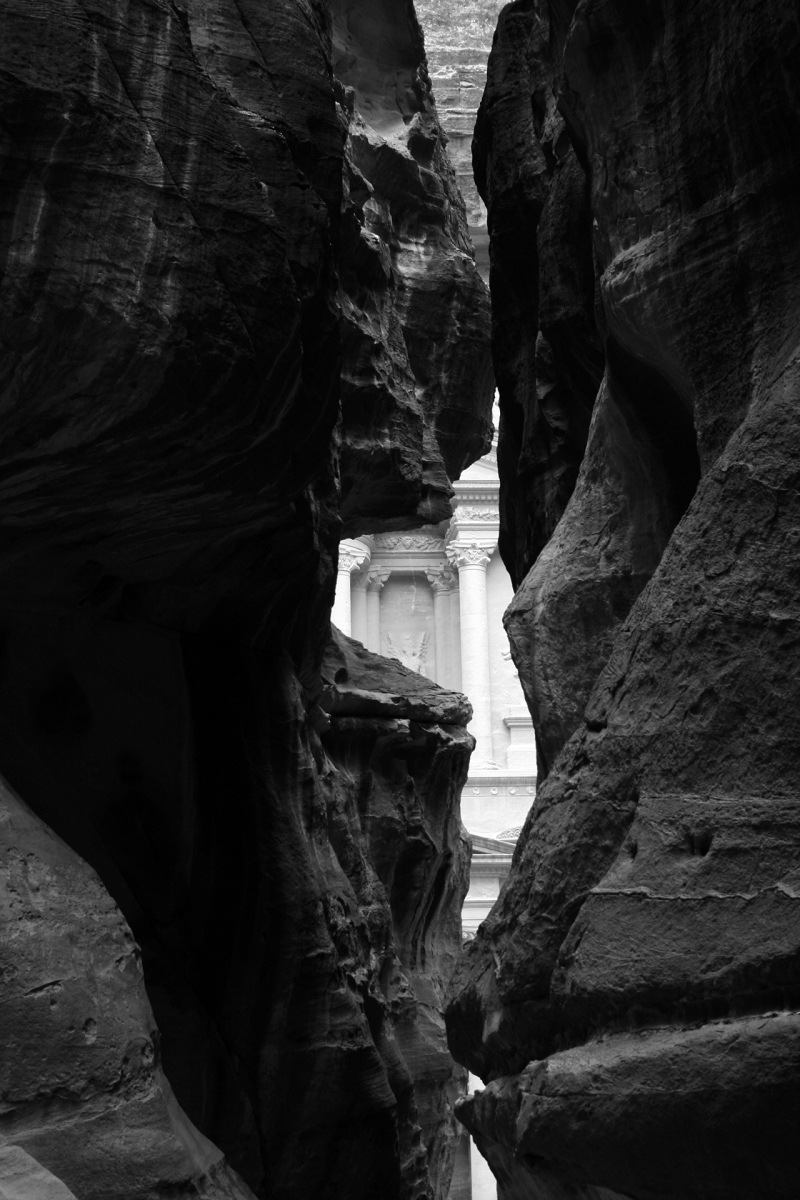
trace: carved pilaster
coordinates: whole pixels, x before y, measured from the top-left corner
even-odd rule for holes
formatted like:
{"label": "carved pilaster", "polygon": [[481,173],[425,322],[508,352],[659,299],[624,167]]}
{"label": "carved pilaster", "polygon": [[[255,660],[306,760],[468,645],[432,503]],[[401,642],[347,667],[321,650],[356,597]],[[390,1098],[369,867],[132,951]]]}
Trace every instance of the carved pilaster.
{"label": "carved pilaster", "polygon": [[391,573],[390,568],[380,567],[373,567],[364,573],[366,582],[366,646],[375,653],[380,653],[381,641],[380,592]]}
{"label": "carved pilaster", "polygon": [[450,603],[450,597],[458,588],[458,575],[447,563],[426,570],[425,574],[432,588],[434,603],[434,621],[436,645],[435,652],[435,680],[443,687],[453,688],[457,686],[453,665],[455,657],[461,652],[452,625]]}
{"label": "carved pilaster", "polygon": [[473,719],[469,727],[477,742],[472,767],[494,768],[492,733],[491,704],[491,675],[489,653],[486,571],[495,542],[494,537],[464,536],[456,528],[446,550],[448,559],[458,569],[459,581],[461,683],[473,706]]}

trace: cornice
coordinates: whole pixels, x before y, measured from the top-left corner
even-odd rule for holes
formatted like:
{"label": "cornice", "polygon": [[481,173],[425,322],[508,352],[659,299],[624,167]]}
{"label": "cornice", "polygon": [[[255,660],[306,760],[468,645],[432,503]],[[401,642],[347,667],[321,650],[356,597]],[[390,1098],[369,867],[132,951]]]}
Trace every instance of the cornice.
{"label": "cornice", "polygon": [[472,480],[468,481],[457,481],[453,484],[455,496],[451,504],[455,509],[465,499],[482,499],[488,496],[499,496],[500,488],[499,480]]}
{"label": "cornice", "polygon": [[394,552],[403,550],[427,553],[442,553],[444,549],[444,539],[421,533],[391,533],[375,535],[374,540],[374,551],[379,552],[390,551]]}

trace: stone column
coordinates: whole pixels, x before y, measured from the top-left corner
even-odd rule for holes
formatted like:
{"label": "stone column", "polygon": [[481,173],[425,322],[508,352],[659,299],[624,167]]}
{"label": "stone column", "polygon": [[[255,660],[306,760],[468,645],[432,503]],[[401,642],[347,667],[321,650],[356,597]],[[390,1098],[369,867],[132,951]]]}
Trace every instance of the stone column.
{"label": "stone column", "polygon": [[340,631],[349,637],[352,633],[351,573],[370,561],[371,545],[363,539],[344,539],[339,545],[338,569],[336,590],[333,608],[331,614],[331,621]]}
{"label": "stone column", "polygon": [[442,687],[453,688],[453,650],[451,624],[451,607],[450,596],[456,585],[457,577],[454,571],[447,566],[425,572],[433,590],[434,606],[436,681]]}
{"label": "stone column", "polygon": [[[455,561],[455,555],[459,548],[482,557],[489,556],[496,547],[499,529],[499,484],[494,450],[473,468],[469,468],[454,485],[455,493],[453,516],[447,536],[448,556]],[[454,644],[461,647],[461,654],[454,654],[454,668],[465,670],[461,679],[454,679],[454,685],[466,693],[476,709],[482,700],[473,692],[475,685],[473,668],[464,668],[467,656],[474,657],[477,652],[475,646],[470,644],[474,634],[465,626],[458,631],[459,618],[473,602],[462,594],[459,598],[458,610],[451,615],[451,634]],[[460,572],[460,590],[481,587],[486,595],[485,565],[478,568],[483,575],[480,584],[466,582],[466,576]],[[480,762],[481,746],[478,745],[473,760],[477,767]],[[491,742],[487,742],[486,758],[491,761],[493,757]],[[488,702],[488,686],[482,697]],[[491,714],[486,719],[491,728]],[[488,628],[483,638],[488,638]]]}
{"label": "stone column", "polygon": [[463,691],[461,672],[461,644],[460,621],[460,591],[457,578],[455,585],[448,598],[449,602],[450,635],[451,651],[451,668],[452,688],[457,691]]}
{"label": "stone column", "polygon": [[367,607],[368,569],[363,568],[351,574],[351,601],[352,637],[359,641],[364,645],[368,646],[368,624]]}
{"label": "stone column", "polygon": [[366,608],[367,648],[374,653],[381,654],[380,592],[390,573],[388,569],[374,568],[367,573]]}
{"label": "stone column", "polygon": [[462,688],[472,704],[474,716],[469,728],[477,743],[471,766],[472,773],[481,768],[496,769],[493,753],[491,705],[491,684],[489,651],[486,570],[491,554],[491,547],[474,542],[468,544],[457,540],[448,545],[447,554],[459,569]]}

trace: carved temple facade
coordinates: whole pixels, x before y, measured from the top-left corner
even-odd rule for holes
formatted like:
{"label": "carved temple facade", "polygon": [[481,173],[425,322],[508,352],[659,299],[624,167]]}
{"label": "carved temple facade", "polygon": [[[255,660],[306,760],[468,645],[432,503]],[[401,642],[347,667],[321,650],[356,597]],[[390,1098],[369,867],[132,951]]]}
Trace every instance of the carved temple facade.
{"label": "carved temple facade", "polygon": [[496,547],[499,529],[499,485],[495,450],[468,469],[455,485],[452,520],[418,530],[348,539],[340,543],[339,572],[332,623],[377,653],[396,658],[445,687],[465,692],[475,712],[469,728],[477,740],[468,781],[462,795],[462,819],[474,839],[472,886],[463,915],[465,934],[473,933],[493,902],[507,868],[500,847],[514,841],[535,796],[536,757],[533,729],[502,624],[502,616],[513,595],[512,585]]}

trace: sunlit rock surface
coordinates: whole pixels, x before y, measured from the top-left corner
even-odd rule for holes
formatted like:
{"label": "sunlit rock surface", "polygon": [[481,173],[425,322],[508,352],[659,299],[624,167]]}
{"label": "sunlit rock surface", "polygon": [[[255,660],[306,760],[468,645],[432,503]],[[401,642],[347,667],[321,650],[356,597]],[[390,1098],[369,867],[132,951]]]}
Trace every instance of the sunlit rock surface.
{"label": "sunlit rock surface", "polygon": [[[409,527],[445,514],[451,476],[486,447],[492,387],[485,300],[430,95],[412,4],[291,4],[282,0],[102,0],[87,6],[64,0],[11,1],[0,12],[3,132],[0,213],[0,523],[0,770],[67,863],[55,881],[56,920],[40,950],[64,971],[98,953],[97,970],[51,994],[54,983],[20,934],[18,975],[43,988],[36,1051],[11,1037],[3,1041],[0,1135],[35,1162],[11,1154],[8,1171],[86,1196],[112,1196],[108,1162],[119,1161],[119,1196],[199,1194],[270,1197],[437,1197],[445,1193],[454,1131],[444,1098],[452,1071],[437,1007],[455,948],[466,857],[455,813],[469,748],[463,700],[432,693],[400,713],[394,676],[389,704],[343,711],[322,671],[341,529]],[[61,1138],[84,1077],[92,1079],[91,1121]],[[151,1106],[138,1117],[120,1098],[126,1069]],[[22,1005],[12,961],[1,1002]],[[129,948],[110,966],[113,938]],[[94,1042],[81,1032],[90,1016],[98,1023]]]}
{"label": "sunlit rock surface", "polygon": [[800,15],[790,2],[627,5],[616,0],[587,4],[516,4],[501,15],[475,147],[491,216],[495,352],[502,406],[500,465],[506,498],[504,552],[521,585],[506,621],[549,771],[521,837],[509,882],[459,969],[447,1018],[451,1049],[491,1086],[463,1110],[466,1122],[497,1169],[503,1197],[682,1200],[788,1200],[800,1192],[800,1165],[793,1131],[800,1109],[796,1054],[800,990],[797,570],[800,367]]}
{"label": "sunlit rock surface", "polygon": [[483,277],[488,279],[488,236],[486,207],[475,184],[472,156],[472,143],[476,117],[486,81],[486,66],[498,15],[507,0],[469,0],[456,4],[446,0],[417,0],[416,7],[425,38],[425,47],[438,116],[448,138],[448,154],[454,165],[460,190],[464,198],[470,235],[476,251],[476,258]]}

